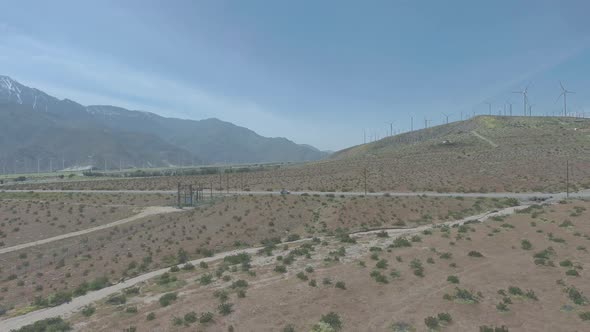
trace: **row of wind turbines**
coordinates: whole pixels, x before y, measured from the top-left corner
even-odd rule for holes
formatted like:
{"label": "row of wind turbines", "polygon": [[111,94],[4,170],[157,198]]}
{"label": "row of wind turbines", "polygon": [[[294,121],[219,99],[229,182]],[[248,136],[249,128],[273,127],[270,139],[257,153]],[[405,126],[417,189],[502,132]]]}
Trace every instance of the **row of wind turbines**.
{"label": "row of wind turbines", "polygon": [[[385,137],[402,133],[402,129],[394,129],[394,122],[385,122],[388,126],[389,132],[385,131],[385,134],[379,130],[370,132],[367,136],[367,129],[363,130],[363,143],[373,142]],[[531,84],[528,84],[523,90],[511,92],[515,94],[521,94],[523,99],[523,112],[524,116],[532,116],[532,109],[534,104],[530,103],[528,96],[528,90]],[[561,81],[559,83],[561,90],[561,92],[557,98],[556,102],[563,98],[563,111],[562,116],[567,117],[568,116],[567,105],[567,95],[576,93],[565,88]],[[507,100],[504,106],[504,110],[503,115],[508,116],[513,116],[512,108],[513,104]],[[432,124],[432,119],[428,119],[424,117],[424,128],[428,128]],[[444,123],[449,124],[449,118],[454,114],[448,114],[443,112]],[[414,130],[414,117],[410,115],[410,132]],[[487,101],[483,103],[488,105],[489,115],[492,115],[492,102]],[[461,112],[461,121],[464,120],[463,112]],[[506,106],[510,106],[507,111]],[[502,111],[498,113],[502,116]],[[475,116],[475,110],[472,115]]]}

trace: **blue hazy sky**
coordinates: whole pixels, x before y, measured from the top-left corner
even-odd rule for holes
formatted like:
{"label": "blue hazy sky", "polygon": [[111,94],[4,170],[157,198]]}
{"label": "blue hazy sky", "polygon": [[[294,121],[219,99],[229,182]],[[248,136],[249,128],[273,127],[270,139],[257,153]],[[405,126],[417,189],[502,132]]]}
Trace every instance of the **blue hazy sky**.
{"label": "blue hazy sky", "polygon": [[72,99],[83,104],[108,104],[153,112],[166,116],[196,119],[215,117],[250,128],[265,136],[283,136],[298,142],[334,150],[363,142],[363,133],[385,135],[392,120],[396,129],[407,130],[413,115],[415,128],[423,126],[425,116],[437,125],[443,121],[442,112],[452,113],[451,120],[459,120],[460,114],[487,113],[486,101],[491,102],[495,114],[508,101],[514,102],[513,111],[522,114],[522,98],[510,92],[528,85],[534,115],[561,111],[559,80],[577,93],[568,97],[570,111],[588,112],[590,79],[590,1],[344,1],[254,1],[59,1],[0,1],[0,73],[59,97]]}

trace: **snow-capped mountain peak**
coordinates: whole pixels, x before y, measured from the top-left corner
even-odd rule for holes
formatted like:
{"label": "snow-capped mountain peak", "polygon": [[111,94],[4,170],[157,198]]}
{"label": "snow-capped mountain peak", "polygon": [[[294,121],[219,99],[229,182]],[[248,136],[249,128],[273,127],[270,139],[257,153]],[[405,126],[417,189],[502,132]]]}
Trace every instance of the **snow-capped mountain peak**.
{"label": "snow-capped mountain peak", "polygon": [[23,103],[21,96],[21,85],[17,82],[6,76],[0,76],[0,101],[3,95],[6,95],[6,97],[12,99],[19,104]]}

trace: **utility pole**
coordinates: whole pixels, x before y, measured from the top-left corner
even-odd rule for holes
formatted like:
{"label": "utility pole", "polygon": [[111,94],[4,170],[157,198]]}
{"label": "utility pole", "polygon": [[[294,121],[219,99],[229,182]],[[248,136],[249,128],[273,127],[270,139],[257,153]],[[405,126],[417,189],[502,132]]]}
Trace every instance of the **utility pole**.
{"label": "utility pole", "polygon": [[367,130],[363,129],[364,140],[363,141],[364,143],[362,144],[366,144],[366,131]]}
{"label": "utility pole", "polygon": [[41,173],[40,172],[40,160],[41,159],[37,158],[37,174]]}
{"label": "utility pole", "polygon": [[367,194],[367,169],[365,166],[364,171],[364,187],[365,197]]}
{"label": "utility pole", "polygon": [[569,160],[566,160],[566,198],[569,198]]}
{"label": "utility pole", "polygon": [[413,131],[413,116],[411,116],[411,131]]}

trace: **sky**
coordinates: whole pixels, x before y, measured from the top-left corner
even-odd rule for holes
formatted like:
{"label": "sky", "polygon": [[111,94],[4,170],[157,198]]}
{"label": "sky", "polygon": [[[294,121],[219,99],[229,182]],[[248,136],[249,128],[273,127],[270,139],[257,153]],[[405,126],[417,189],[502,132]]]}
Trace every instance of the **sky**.
{"label": "sky", "polygon": [[428,1],[266,0],[230,1],[139,0],[65,1],[0,0],[0,73],[60,98],[68,98],[85,105],[106,104],[152,112],[165,116],[199,120],[213,117],[247,127],[264,136],[283,137],[326,150],[336,150],[363,143],[364,137],[387,136],[392,121],[394,130],[409,131],[413,117],[414,129],[423,127],[425,118],[433,125],[441,124],[449,113],[450,122],[476,114],[487,114],[490,101],[494,114],[512,102],[514,115],[523,112],[522,97],[512,92],[528,87],[533,116],[563,111],[559,81],[576,94],[568,95],[568,111],[590,113],[590,22],[587,18],[590,8],[589,1],[503,1]]}

